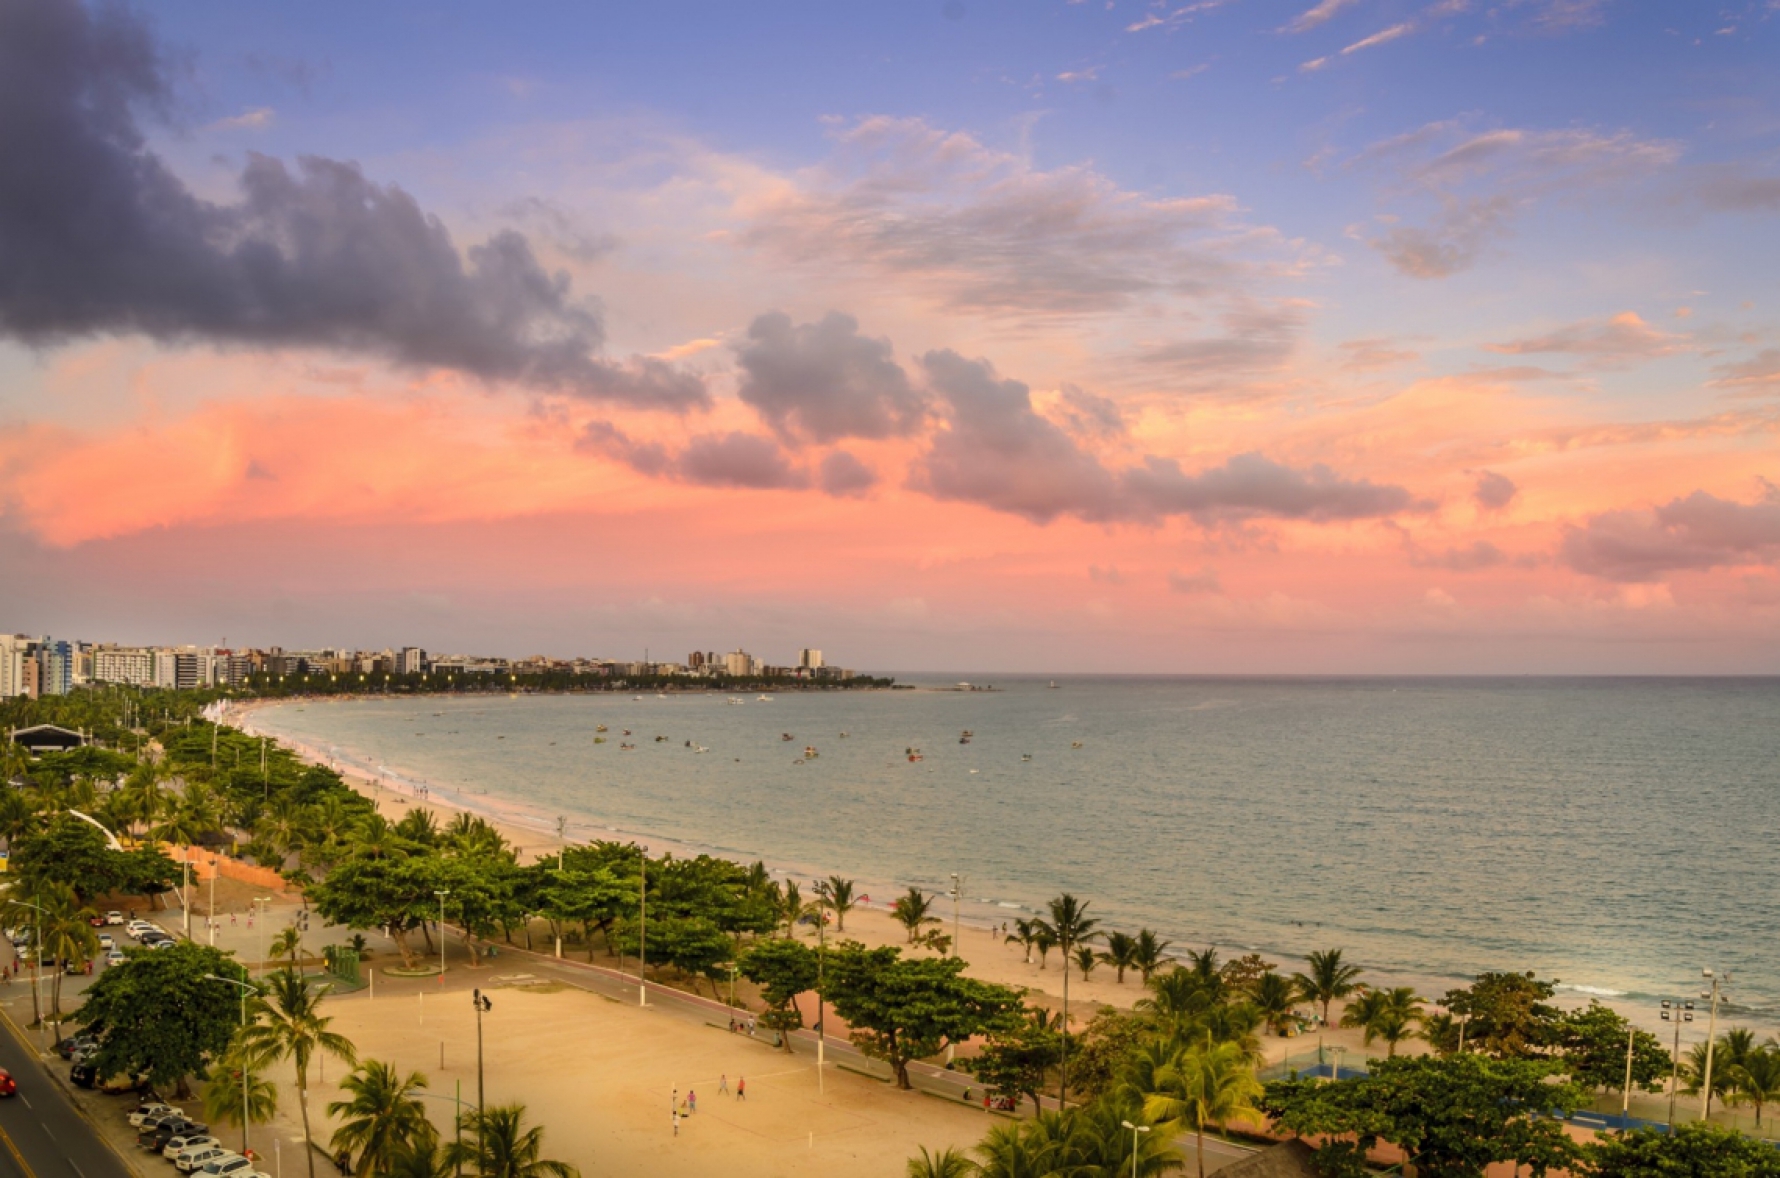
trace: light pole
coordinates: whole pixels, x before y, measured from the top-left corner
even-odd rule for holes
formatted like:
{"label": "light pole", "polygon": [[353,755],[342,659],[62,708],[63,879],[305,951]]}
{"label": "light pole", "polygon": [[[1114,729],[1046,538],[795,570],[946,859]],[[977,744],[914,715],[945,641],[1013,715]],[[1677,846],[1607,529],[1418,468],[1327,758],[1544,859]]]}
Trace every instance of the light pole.
{"label": "light pole", "polygon": [[446,969],[445,958],[446,936],[444,927],[445,921],[445,898],[450,894],[449,890],[439,890],[435,892],[440,901],[439,936],[440,966],[439,983],[442,989]]}
{"label": "light pole", "polygon": [[[241,1112],[243,1141],[242,1156],[249,1156],[250,1093],[249,1089],[250,1075],[247,1065],[247,1053],[243,1051],[241,1060],[242,1076],[242,1096],[243,1104]],[[248,993],[258,994],[258,988],[245,982],[212,974],[205,974],[205,979],[238,986],[241,991],[241,1024],[244,1030],[246,1024],[245,1002]]]}
{"label": "light pole", "polygon": [[1712,1077],[1714,1061],[1716,1016],[1721,996],[1721,982],[1727,982],[1731,979],[1728,970],[1721,980],[1711,968],[1702,969],[1702,975],[1710,984],[1709,990],[1702,991],[1701,998],[1711,1000],[1705,1062],[1702,1086],[1703,1090],[1701,1120],[1708,1119],[1712,1095]]}
{"label": "light pole", "polygon": [[35,920],[30,943],[33,980],[33,1003],[35,1019],[39,1030],[40,1046],[42,1046],[43,1026],[43,1014],[41,1009],[40,963],[44,948],[42,933],[42,917],[44,910],[37,904],[15,899],[12,903],[29,908],[38,914]]}
{"label": "light pole", "polygon": [[1679,1045],[1681,1023],[1693,1021],[1694,1002],[1675,1000],[1663,1000],[1661,1004],[1661,1019],[1674,1022],[1670,1092],[1668,1134],[1672,1136],[1675,1131],[1676,1102],[1678,1093]]}
{"label": "light pole", "polygon": [[952,886],[950,894],[954,908],[954,923],[953,952],[954,956],[959,956],[961,947],[960,934],[960,921],[959,917],[962,877],[958,872],[952,872],[951,876]]}
{"label": "light pole", "polygon": [[639,1007],[646,1006],[646,875],[647,853],[646,847],[639,847],[640,859],[639,922]]}
{"label": "light pole", "polygon": [[480,989],[474,989],[473,994],[473,1002],[476,1013],[477,1027],[477,1080],[478,1116],[477,1129],[478,1163],[479,1173],[484,1169],[483,1133],[484,1091],[482,1015],[492,1007],[491,999],[481,994]]}
{"label": "light pole", "polygon": [[459,1145],[458,1159],[454,1165],[454,1173],[461,1178],[462,1169],[461,1165],[462,1111],[461,1078],[456,1083],[456,1096],[450,1096],[429,1092],[422,1089],[415,1089],[415,1094],[429,1098],[452,1102],[455,1108],[456,1139]]}
{"label": "light pole", "polygon": [[1135,1124],[1129,1121],[1122,1121],[1123,1127],[1133,1132],[1132,1178],[1138,1178],[1138,1162],[1140,1135],[1151,1131],[1150,1127]]}
{"label": "light pole", "polygon": [[266,939],[266,924],[269,914],[270,897],[254,897],[253,904],[259,915],[259,964],[263,971],[266,959],[265,943]]}

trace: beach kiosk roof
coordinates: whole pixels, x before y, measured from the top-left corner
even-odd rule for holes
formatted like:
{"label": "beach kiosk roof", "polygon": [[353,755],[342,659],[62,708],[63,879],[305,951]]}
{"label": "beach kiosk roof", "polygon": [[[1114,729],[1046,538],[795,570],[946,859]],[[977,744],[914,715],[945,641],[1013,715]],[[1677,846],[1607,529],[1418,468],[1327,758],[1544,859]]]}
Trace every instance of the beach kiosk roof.
{"label": "beach kiosk roof", "polygon": [[23,746],[32,753],[56,752],[84,746],[87,742],[86,736],[80,732],[49,724],[41,724],[12,730],[8,735],[11,742]]}
{"label": "beach kiosk roof", "polygon": [[1241,1161],[1222,1168],[1218,1172],[1219,1178],[1317,1178],[1318,1172],[1313,1163],[1316,1150],[1301,1139],[1294,1138],[1262,1150]]}

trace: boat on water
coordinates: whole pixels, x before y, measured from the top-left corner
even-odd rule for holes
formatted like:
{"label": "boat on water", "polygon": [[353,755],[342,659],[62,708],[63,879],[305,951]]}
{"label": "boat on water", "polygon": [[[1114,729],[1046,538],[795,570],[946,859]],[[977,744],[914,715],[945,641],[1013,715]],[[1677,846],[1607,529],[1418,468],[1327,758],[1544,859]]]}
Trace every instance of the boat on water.
{"label": "boat on water", "polygon": [[743,697],[728,697],[726,702],[730,705],[738,705],[743,704],[746,702]]}
{"label": "boat on water", "polygon": [[785,742],[789,742],[794,740],[794,735],[787,732],[781,734],[781,740]]}
{"label": "boat on water", "polygon": [[804,750],[804,756],[806,760],[816,758],[819,754],[814,746],[806,746]]}
{"label": "boat on water", "polygon": [[1048,685],[1049,689],[1058,689],[1059,685],[1056,680],[1051,680]]}
{"label": "boat on water", "polygon": [[766,694],[762,694],[757,697],[757,702],[772,702],[773,698],[772,696]]}
{"label": "boat on water", "polygon": [[922,752],[919,748],[909,747],[905,749],[905,754],[909,762],[918,762],[924,759]]}
{"label": "boat on water", "polygon": [[604,733],[608,731],[607,726],[601,724],[596,726],[596,732],[600,733]]}
{"label": "boat on water", "polygon": [[1083,742],[1078,740],[1072,742],[1071,747],[1073,749],[1079,749],[1083,748]]}

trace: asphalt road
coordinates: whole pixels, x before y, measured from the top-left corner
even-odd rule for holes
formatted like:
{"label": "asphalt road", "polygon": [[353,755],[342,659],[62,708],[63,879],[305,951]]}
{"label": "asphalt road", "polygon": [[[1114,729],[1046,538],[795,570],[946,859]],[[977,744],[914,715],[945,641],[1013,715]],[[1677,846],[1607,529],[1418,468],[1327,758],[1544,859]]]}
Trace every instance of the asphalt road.
{"label": "asphalt road", "polygon": [[[47,1074],[46,1067],[68,1068],[58,1057],[51,1063],[42,1060],[35,1050],[26,1048],[9,1025],[0,1028],[0,1066],[10,1072],[18,1082],[19,1095],[0,1100],[0,1124],[29,1169],[22,1174],[10,1151],[0,1146],[0,1173],[26,1178],[133,1178],[114,1151],[103,1142]],[[119,1098],[115,1115],[122,1115],[125,1098]]]}

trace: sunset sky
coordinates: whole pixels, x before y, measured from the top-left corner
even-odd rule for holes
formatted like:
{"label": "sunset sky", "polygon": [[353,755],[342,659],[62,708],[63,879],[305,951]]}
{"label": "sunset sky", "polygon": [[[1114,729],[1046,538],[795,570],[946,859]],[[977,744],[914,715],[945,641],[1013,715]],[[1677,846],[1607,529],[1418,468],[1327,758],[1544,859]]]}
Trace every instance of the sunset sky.
{"label": "sunset sky", "polygon": [[1056,0],[847,3],[106,5],[0,0],[0,630],[90,639],[669,658],[741,645],[775,662],[813,645],[846,666],[904,672],[1780,672],[1780,0]]}

